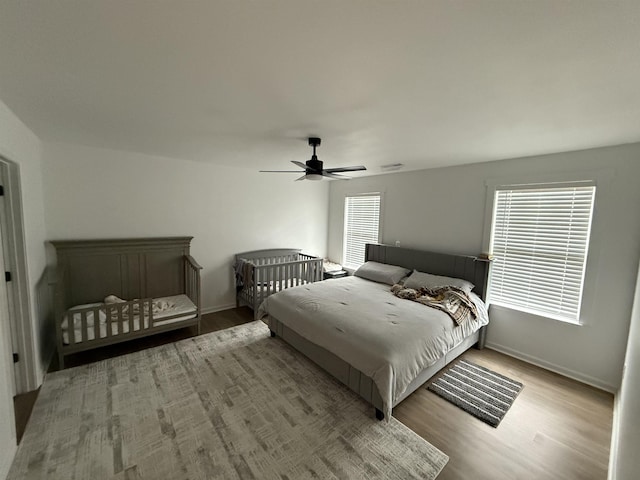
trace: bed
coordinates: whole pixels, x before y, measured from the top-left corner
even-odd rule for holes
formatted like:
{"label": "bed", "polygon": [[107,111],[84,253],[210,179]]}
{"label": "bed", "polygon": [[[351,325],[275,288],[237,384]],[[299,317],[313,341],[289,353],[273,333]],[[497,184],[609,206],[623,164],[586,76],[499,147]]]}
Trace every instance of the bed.
{"label": "bed", "polygon": [[366,248],[366,261],[392,266],[404,267],[406,273],[413,270],[460,279],[473,283],[471,298],[479,313],[472,323],[456,324],[446,313],[393,295],[390,285],[352,276],[294,288],[268,298],[259,308],[259,315],[269,327],[273,336],[278,336],[314,361],[374,406],[377,418],[382,419],[391,415],[392,409],[442,368],[473,345],[482,349],[488,317],[484,301],[490,262],[471,256],[449,255],[370,243]]}
{"label": "bed", "polygon": [[244,252],[236,254],[233,267],[236,286],[236,306],[247,305],[252,309],[256,319],[258,308],[268,296],[291,287],[319,281],[323,279],[323,259],[302,253],[300,249],[283,248],[281,249],[268,249]]}
{"label": "bed", "polygon": [[55,287],[55,318],[59,367],[64,369],[64,356],[180,328],[195,327],[200,334],[201,304],[201,267],[190,254],[191,237],[50,241],[55,248],[57,260]]}

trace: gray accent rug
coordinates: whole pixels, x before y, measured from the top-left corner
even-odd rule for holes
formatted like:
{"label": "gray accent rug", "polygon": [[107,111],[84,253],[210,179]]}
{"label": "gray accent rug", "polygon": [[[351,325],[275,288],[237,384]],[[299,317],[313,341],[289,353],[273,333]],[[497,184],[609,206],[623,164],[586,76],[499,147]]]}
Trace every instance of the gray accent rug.
{"label": "gray accent rug", "polygon": [[66,480],[139,479],[302,479],[306,478],[381,479],[434,479],[446,464],[449,458],[394,418],[388,423],[375,420],[372,407],[281,340],[269,337],[269,329],[261,322],[253,322],[210,334],[47,375],[10,472],[8,479],[62,479]]}
{"label": "gray accent rug", "polygon": [[460,360],[451,368],[428,386],[428,390],[433,392],[493,427],[497,427],[522,389],[523,384],[491,370],[468,361]]}

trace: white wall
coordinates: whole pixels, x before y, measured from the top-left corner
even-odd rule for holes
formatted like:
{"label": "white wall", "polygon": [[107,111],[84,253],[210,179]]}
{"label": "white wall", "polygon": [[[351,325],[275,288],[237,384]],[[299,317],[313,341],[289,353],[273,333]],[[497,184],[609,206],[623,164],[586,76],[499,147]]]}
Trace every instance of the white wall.
{"label": "white wall", "polygon": [[616,398],[616,406],[614,414],[614,424],[610,462],[609,479],[614,480],[632,480],[637,479],[640,468],[640,458],[637,454],[640,450],[640,271],[639,269],[636,285],[634,305],[632,312],[630,328],[621,387]]}
{"label": "white wall", "polygon": [[260,173],[252,170],[222,167],[204,163],[161,158],[126,152],[56,144],[44,144],[46,219],[49,239],[63,239],[174,236],[193,235],[192,254],[203,267],[202,278],[203,310],[210,311],[236,306],[231,268],[233,255],[238,252],[266,248],[289,247],[302,248],[305,252],[321,255],[326,253],[328,206],[328,182],[294,182],[296,176]]}
{"label": "white wall", "polygon": [[[34,301],[36,285],[46,266],[44,243],[45,237],[41,163],[41,145],[39,140],[0,100],[0,155],[19,166],[22,200],[25,240],[27,252],[27,273],[30,290],[30,306],[34,332],[35,368],[31,380],[40,384],[49,360],[47,353],[39,348],[41,344],[40,333],[42,329],[38,315],[38,309]],[[6,428],[3,424],[0,430],[0,479],[4,477],[10,465],[16,447],[15,428]],[[0,378],[0,418],[13,422],[13,404],[10,389],[6,379]],[[4,342],[0,342],[0,364],[10,361],[10,352],[5,351]],[[5,365],[0,365],[0,370],[4,370]],[[12,366],[9,370],[12,375]]]}
{"label": "white wall", "polygon": [[482,252],[485,203],[487,194],[486,181],[501,178],[507,179],[546,176],[588,176],[595,172],[611,179],[598,183],[590,249],[586,275],[582,317],[584,325],[579,326],[492,307],[487,345],[608,390],[616,391],[620,382],[634,291],[636,268],[640,254],[640,217],[637,213],[640,203],[640,143],[621,146],[453,167],[366,177],[348,182],[332,182],[330,188],[329,234],[328,246],[329,256],[337,260],[341,259],[342,245],[343,197],[350,193],[380,191],[384,193],[382,241],[391,244],[397,240],[404,246],[451,253],[476,254]]}

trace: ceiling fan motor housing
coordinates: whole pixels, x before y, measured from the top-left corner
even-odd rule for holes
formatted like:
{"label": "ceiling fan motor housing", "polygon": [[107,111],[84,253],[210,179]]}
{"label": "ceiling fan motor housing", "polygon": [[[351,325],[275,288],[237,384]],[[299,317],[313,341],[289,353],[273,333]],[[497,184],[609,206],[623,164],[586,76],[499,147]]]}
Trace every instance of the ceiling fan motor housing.
{"label": "ceiling fan motor housing", "polygon": [[[304,169],[305,175],[295,180],[321,180],[325,177],[336,179],[348,179],[351,178],[340,174],[340,173],[353,171],[361,171],[367,169],[363,166],[340,167],[324,170],[322,161],[318,159],[315,148],[321,144],[321,139],[318,137],[309,137],[308,140],[309,145],[313,147],[313,153],[311,159],[306,161],[304,164],[298,161],[292,161],[293,164]],[[299,173],[295,171],[261,171],[263,172],[286,173]]]}
{"label": "ceiling fan motor housing", "polygon": [[323,163],[322,161],[317,159],[317,156],[314,155],[311,159],[306,162],[306,172],[307,174],[312,173],[317,173],[321,174],[323,169]]}

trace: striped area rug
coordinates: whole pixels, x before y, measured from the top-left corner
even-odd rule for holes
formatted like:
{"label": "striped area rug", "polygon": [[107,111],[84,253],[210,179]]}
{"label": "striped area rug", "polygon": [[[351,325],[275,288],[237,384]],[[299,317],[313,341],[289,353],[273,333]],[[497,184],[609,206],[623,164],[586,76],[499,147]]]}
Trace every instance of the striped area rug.
{"label": "striped area rug", "polygon": [[429,385],[428,390],[433,392],[493,427],[497,427],[522,389],[523,384],[479,365],[461,359],[443,375]]}

